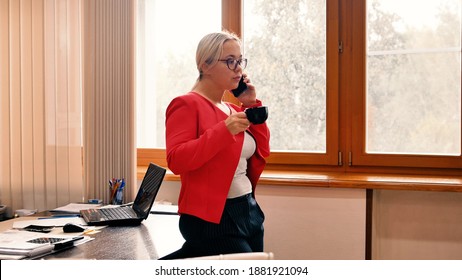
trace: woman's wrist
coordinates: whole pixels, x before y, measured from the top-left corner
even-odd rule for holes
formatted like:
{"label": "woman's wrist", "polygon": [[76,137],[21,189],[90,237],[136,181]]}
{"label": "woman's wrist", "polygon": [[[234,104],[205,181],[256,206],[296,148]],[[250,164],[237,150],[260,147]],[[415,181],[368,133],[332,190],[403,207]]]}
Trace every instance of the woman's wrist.
{"label": "woman's wrist", "polygon": [[243,109],[244,108],[248,108],[262,106],[262,102],[258,99],[257,99],[253,102],[255,103],[252,103],[242,104]]}

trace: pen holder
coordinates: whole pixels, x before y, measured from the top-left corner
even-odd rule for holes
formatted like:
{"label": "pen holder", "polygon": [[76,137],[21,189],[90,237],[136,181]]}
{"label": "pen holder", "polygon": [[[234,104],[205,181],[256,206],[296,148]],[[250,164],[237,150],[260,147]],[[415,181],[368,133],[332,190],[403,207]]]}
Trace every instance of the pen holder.
{"label": "pen holder", "polygon": [[116,193],[115,198],[113,200],[112,204],[117,205],[121,205],[123,202],[123,189],[119,188]]}
{"label": "pen holder", "polygon": [[119,205],[123,204],[123,190],[125,186],[125,183],[124,179],[114,179],[113,177],[113,179],[109,181],[110,197],[110,203],[114,205]]}

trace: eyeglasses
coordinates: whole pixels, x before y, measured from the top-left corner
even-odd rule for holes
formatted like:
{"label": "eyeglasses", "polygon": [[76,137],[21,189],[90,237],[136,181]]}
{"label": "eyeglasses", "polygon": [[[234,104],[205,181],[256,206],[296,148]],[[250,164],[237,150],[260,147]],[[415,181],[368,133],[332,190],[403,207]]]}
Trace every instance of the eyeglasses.
{"label": "eyeglasses", "polygon": [[225,60],[217,60],[219,61],[226,62],[227,66],[230,70],[236,70],[238,65],[243,69],[245,69],[247,65],[247,59],[238,59],[240,60],[232,59],[227,59]]}

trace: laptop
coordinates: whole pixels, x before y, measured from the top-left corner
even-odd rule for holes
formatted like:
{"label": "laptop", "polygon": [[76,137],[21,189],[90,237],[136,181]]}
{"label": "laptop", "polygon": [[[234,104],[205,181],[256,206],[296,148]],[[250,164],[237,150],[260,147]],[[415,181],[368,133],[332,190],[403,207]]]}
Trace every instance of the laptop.
{"label": "laptop", "polygon": [[129,206],[123,206],[107,208],[98,208],[79,210],[82,217],[88,225],[128,226],[139,225],[143,220],[147,219],[160,187],[166,173],[166,169],[152,163],[150,163],[133,204]]}

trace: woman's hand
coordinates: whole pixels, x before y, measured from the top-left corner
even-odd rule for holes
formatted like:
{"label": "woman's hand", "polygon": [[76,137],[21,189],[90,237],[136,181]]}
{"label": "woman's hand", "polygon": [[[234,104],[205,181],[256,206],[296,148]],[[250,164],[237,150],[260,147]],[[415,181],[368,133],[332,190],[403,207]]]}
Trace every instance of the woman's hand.
{"label": "woman's hand", "polygon": [[249,127],[250,123],[247,118],[246,114],[243,112],[238,112],[230,115],[225,121],[225,125],[232,135],[235,135],[246,130]]}
{"label": "woman's hand", "polygon": [[238,99],[245,107],[249,107],[255,104],[256,102],[256,93],[255,86],[251,83],[250,79],[247,74],[243,73],[244,78],[244,82],[247,84],[247,88],[238,98]]}

